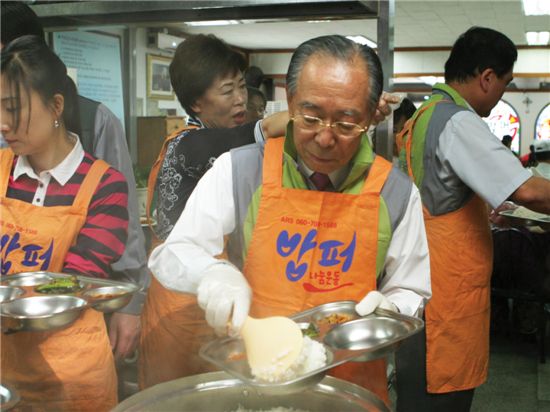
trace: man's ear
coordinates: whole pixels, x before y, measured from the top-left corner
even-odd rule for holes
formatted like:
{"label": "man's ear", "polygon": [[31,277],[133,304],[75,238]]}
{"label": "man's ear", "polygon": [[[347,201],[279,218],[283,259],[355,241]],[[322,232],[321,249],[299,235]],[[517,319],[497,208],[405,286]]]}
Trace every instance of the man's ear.
{"label": "man's ear", "polygon": [[53,113],[54,113],[55,119],[61,119],[64,111],[64,96],[58,93],[53,96],[52,101],[52,105],[51,105]]}
{"label": "man's ear", "polygon": [[479,82],[481,89],[484,93],[486,93],[490,90],[493,83],[496,77],[496,74],[492,68],[487,68],[481,72],[479,78]]}

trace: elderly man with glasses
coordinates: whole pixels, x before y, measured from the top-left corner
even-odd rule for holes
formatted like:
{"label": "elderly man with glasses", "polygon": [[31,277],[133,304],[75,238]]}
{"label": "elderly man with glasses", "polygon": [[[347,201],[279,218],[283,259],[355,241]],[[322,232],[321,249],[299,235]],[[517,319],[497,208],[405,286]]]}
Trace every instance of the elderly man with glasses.
{"label": "elderly man with glasses", "polygon": [[[268,140],[265,145],[255,144],[236,149],[219,157],[195,189],[174,229],[163,245],[154,250],[149,265],[161,283],[169,289],[197,294],[200,306],[205,310],[208,323],[220,334],[238,332],[247,316],[262,317],[278,315],[286,316],[324,303],[341,300],[356,300],[356,311],[364,316],[379,307],[411,315],[419,315],[431,294],[427,243],[418,191],[407,177],[373,152],[365,133],[374,115],[382,90],[382,74],[380,62],[373,50],[340,36],[324,36],[307,41],[298,47],[292,57],[287,76],[287,94],[290,117],[286,137]],[[332,370],[334,375],[367,387],[387,402],[386,368],[382,360],[365,363],[349,363]],[[229,261],[214,258],[223,251],[226,235]]]}

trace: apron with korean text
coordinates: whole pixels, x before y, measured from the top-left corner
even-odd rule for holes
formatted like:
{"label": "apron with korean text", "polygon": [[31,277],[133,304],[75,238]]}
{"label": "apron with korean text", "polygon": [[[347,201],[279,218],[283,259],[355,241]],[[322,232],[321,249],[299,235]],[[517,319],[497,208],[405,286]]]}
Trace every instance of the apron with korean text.
{"label": "apron with korean text", "polygon": [[[243,271],[253,291],[253,298],[250,315],[254,317],[287,316],[325,303],[342,300],[360,301],[367,293],[376,289],[376,265],[380,193],[391,169],[391,164],[379,156],[375,158],[362,189],[359,195],[284,188],[282,184],[282,164],[284,139],[269,139],[266,145],[264,158],[262,192],[257,218]],[[339,378],[364,386],[388,403],[386,371],[384,359],[371,362],[351,362],[333,369],[330,373]]]}
{"label": "apron with korean text", "polygon": [[[1,335],[1,365],[2,381],[14,386],[21,397],[17,409],[37,411],[47,410],[64,411],[108,411],[117,404],[117,381],[114,361],[102,313],[90,309],[85,311],[72,325],[61,330],[44,332],[19,332]],[[6,197],[14,155],[10,149],[0,150],[0,169],[3,177],[0,183],[0,195],[1,261],[2,275],[11,275],[21,272],[45,270],[55,272],[60,272],[69,249],[75,243],[77,236],[85,222],[89,203],[103,175],[109,166],[103,160],[96,160],[83,181],[72,205],[66,206],[43,207]]]}
{"label": "apron with korean text", "polygon": [[[214,331],[205,321],[204,312],[198,305],[196,295],[176,292],[164,288],[153,275],[141,317],[141,329],[138,365],[138,377],[140,389],[144,389],[156,384],[183,377],[217,370],[211,363],[200,358],[199,349],[203,344],[216,338]],[[148,185],[147,215],[150,223],[150,211],[158,174],[164,160],[169,143],[185,130],[197,129],[197,127],[190,126],[175,132],[166,138],[160,153],[152,168],[149,178]],[[151,250],[162,243],[152,229],[153,237]]]}

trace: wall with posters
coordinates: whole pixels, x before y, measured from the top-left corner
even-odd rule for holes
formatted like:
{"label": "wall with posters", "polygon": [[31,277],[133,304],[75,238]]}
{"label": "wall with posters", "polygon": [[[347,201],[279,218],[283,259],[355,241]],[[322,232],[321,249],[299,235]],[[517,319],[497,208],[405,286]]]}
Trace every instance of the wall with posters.
{"label": "wall with posters", "polygon": [[103,33],[81,31],[53,32],[53,46],[55,51],[60,57],[68,68],[76,70],[77,87],[81,95],[100,102],[106,105],[121,121],[124,126],[124,98],[122,82],[121,51],[121,36]]}

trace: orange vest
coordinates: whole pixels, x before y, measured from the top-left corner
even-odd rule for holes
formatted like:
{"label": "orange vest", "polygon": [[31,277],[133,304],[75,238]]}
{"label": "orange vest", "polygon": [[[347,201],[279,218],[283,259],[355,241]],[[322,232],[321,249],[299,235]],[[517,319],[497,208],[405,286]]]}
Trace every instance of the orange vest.
{"label": "orange vest", "polygon": [[[341,300],[361,300],[368,292],[376,289],[376,263],[380,193],[391,169],[391,164],[379,156],[375,158],[361,192],[357,195],[286,188],[282,187],[283,139],[271,139],[266,143],[263,167],[262,193],[257,218],[244,267],[244,272],[253,291],[251,316],[260,317],[279,315],[286,316],[325,303]],[[349,363],[331,370],[335,376],[362,385],[388,402],[385,361],[379,360],[366,363]]]}
{"label": "orange vest", "polygon": [[[117,404],[117,381],[114,361],[102,313],[89,309],[72,325],[59,331],[43,332],[19,332],[0,336],[2,381],[12,384],[21,396],[20,408],[31,407],[33,411],[49,410],[64,411],[108,411]],[[7,276],[29,270],[29,260],[38,260],[42,266],[30,270],[61,271],[68,250],[75,243],[77,236],[85,222],[89,203],[103,175],[109,166],[103,160],[96,160],[81,185],[73,204],[69,206],[41,207],[6,197],[14,155],[10,149],[0,150],[0,168],[3,178],[0,182],[1,234],[9,239],[17,239],[17,248],[10,251],[2,250],[2,265],[10,264]],[[27,247],[31,245],[39,250],[30,256]]]}
{"label": "orange vest", "polygon": [[[432,296],[425,309],[426,348],[427,390],[430,393],[443,393],[471,389],[481,385],[487,379],[489,356],[490,292],[493,246],[489,224],[487,206],[479,196],[475,195],[468,203],[458,210],[439,216],[432,216],[424,206],[424,217],[430,256]],[[405,145],[406,161],[409,175],[414,179],[411,157],[412,153],[412,131],[421,113],[439,102],[433,102],[423,107],[413,120],[407,124],[404,133],[410,133]]]}
{"label": "orange vest", "polygon": [[[157,384],[183,377],[216,370],[215,366],[199,357],[199,349],[203,344],[216,338],[214,331],[205,321],[204,312],[198,305],[196,295],[173,292],[163,287],[153,275],[141,317],[141,328],[138,367],[139,388],[144,389]],[[160,153],[152,168],[149,178],[148,185],[147,215],[150,219],[150,210],[158,174],[166,153],[169,143],[187,129],[192,129],[196,127],[189,127],[177,131],[166,138]],[[152,249],[162,242],[156,237],[152,243]]]}

